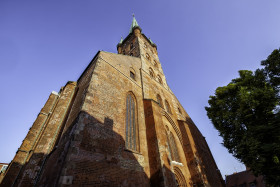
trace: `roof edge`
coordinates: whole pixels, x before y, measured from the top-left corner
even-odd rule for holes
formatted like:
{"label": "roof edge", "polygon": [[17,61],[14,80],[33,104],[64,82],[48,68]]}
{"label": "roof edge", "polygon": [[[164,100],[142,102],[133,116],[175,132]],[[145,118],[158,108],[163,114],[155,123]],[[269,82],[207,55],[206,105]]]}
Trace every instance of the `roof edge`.
{"label": "roof edge", "polygon": [[91,65],[95,60],[97,58],[101,51],[99,50],[93,58],[86,68],[80,76],[77,81],[78,84],[80,80],[83,76],[84,74],[84,73],[88,70]]}

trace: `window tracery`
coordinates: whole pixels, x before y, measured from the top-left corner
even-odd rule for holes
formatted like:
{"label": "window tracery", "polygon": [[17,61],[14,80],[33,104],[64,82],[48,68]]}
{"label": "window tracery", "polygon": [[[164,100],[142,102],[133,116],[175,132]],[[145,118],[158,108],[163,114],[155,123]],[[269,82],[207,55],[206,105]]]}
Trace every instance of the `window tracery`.
{"label": "window tracery", "polygon": [[178,152],[178,149],[176,144],[175,139],[172,133],[170,132],[168,136],[169,141],[170,145],[171,154],[172,158],[172,160],[179,162],[181,162],[180,159]]}
{"label": "window tracery", "polygon": [[126,143],[125,141],[126,148],[131,150],[138,151],[137,141],[137,137],[138,131],[137,133],[136,114],[136,104],[134,96],[130,93],[129,93],[126,98]]}

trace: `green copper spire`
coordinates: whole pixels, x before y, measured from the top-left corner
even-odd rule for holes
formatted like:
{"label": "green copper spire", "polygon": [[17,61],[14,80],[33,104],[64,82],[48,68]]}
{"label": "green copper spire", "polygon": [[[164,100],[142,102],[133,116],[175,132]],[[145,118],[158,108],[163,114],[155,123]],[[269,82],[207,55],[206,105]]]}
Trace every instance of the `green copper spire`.
{"label": "green copper spire", "polygon": [[121,37],[121,39],[119,43],[117,44],[117,48],[122,45],[123,41],[123,37]]}
{"label": "green copper spire", "polygon": [[123,40],[123,37],[121,37],[121,39],[119,43],[120,44],[122,44]]}
{"label": "green copper spire", "polygon": [[138,27],[141,29],[136,20],[134,15],[133,13],[133,18],[132,23],[130,29],[129,34],[132,33],[133,29],[133,28]]}

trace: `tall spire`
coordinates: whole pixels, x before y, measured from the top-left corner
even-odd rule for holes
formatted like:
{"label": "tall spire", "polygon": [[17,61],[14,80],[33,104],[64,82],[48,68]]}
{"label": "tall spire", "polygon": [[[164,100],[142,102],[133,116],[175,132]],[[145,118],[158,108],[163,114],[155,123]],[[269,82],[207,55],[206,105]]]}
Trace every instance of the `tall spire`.
{"label": "tall spire", "polygon": [[133,18],[131,26],[129,32],[129,34],[132,33],[132,32],[135,27],[139,27],[140,29],[141,31],[141,29],[137,22],[135,18],[135,16],[133,13]]}

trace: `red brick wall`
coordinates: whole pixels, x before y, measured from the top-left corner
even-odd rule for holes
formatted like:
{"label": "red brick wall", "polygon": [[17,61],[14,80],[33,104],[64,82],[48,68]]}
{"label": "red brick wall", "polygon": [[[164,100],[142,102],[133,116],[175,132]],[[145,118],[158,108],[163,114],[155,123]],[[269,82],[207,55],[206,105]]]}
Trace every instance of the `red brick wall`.
{"label": "red brick wall", "polygon": [[11,186],[15,181],[17,179],[19,180],[20,171],[23,171],[26,163],[32,154],[33,154],[36,144],[40,138],[44,129],[46,125],[46,123],[57,101],[58,96],[55,94],[51,94],[48,99],[46,103],[38,115],[38,116],[33,124],[24,140],[16,154],[14,158],[11,162],[5,174],[5,178],[3,180],[2,185],[7,186]]}
{"label": "red brick wall", "polygon": [[[92,186],[149,186],[151,181],[153,186],[176,186],[174,171],[180,179],[184,186],[195,184],[199,185],[204,181],[207,186],[223,186],[220,174],[217,171],[217,167],[205,140],[190,118],[168,86],[158,58],[156,49],[145,36],[141,34],[139,29],[134,29],[133,33],[126,38],[118,52],[125,50],[125,54],[133,53],[133,56],[121,55],[99,51],[77,82],[70,82],[61,90],[59,98],[51,95],[28,134],[9,168],[5,184],[11,184],[17,178],[16,184],[20,186],[31,186],[35,184],[43,186],[64,186],[68,185],[79,186],[83,185]],[[125,125],[126,119],[126,98],[128,93],[134,94],[136,105],[136,112],[137,142],[139,150],[135,151],[127,150],[125,146],[126,129]],[[168,153],[166,132],[172,132],[181,163],[174,162]],[[163,102],[169,101],[171,112],[166,110],[165,106],[159,106],[155,100],[158,93],[161,97]],[[149,73],[149,68],[153,68],[155,76],[151,77]],[[130,78],[130,71],[135,72],[135,78]],[[161,77],[163,84],[158,81],[157,76]],[[133,42],[133,49],[129,46]],[[153,65],[155,60],[158,65]],[[149,53],[149,58],[145,55]]]}

